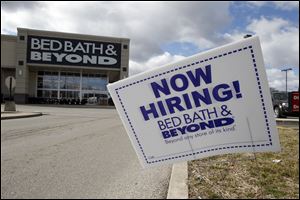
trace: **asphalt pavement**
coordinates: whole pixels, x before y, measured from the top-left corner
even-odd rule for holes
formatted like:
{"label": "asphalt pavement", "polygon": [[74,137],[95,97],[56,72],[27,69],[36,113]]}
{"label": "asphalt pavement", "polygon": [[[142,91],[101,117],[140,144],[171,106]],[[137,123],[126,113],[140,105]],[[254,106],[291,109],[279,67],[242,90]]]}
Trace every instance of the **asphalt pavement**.
{"label": "asphalt pavement", "polygon": [[143,169],[140,164],[115,109],[75,108],[63,108],[22,105],[17,105],[17,110],[25,112],[42,112],[43,116],[19,119],[1,120],[1,198],[166,198],[172,166],[167,166]]}

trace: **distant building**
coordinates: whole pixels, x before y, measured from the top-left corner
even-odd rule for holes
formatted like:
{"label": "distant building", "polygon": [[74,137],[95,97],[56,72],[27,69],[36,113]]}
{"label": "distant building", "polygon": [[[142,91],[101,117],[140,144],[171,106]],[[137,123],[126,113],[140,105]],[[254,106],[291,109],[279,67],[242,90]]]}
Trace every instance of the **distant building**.
{"label": "distant building", "polygon": [[99,97],[107,97],[107,91],[106,84],[128,77],[129,51],[129,46],[130,40],[126,38],[119,38],[77,34],[47,31],[18,28],[17,36],[7,35],[1,35],[1,95],[2,99],[8,96],[8,90],[4,84],[6,77],[11,76],[16,77],[16,85],[14,98],[17,103],[38,103],[41,99],[48,102],[71,102],[80,103],[89,99],[99,99]]}

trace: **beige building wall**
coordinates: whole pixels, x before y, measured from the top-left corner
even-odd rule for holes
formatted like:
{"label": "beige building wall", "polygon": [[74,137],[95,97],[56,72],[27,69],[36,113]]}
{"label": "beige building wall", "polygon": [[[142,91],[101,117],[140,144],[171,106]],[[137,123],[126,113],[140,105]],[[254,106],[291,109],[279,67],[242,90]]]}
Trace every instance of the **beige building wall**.
{"label": "beige building wall", "polygon": [[17,36],[1,35],[1,68],[15,68],[16,62],[16,48]]}
{"label": "beige building wall", "polygon": [[27,103],[27,101],[29,94],[28,86],[29,82],[29,72],[26,61],[26,55],[27,49],[26,51],[27,45],[27,33],[26,31],[21,29],[20,31],[18,28],[18,33],[16,49],[16,82],[15,97],[15,101],[19,103]]}
{"label": "beige building wall", "polygon": [[16,56],[16,45],[17,37],[15,36],[5,35],[1,35],[1,101],[9,96],[9,91],[5,84],[5,80],[8,76],[12,76],[15,77]]}

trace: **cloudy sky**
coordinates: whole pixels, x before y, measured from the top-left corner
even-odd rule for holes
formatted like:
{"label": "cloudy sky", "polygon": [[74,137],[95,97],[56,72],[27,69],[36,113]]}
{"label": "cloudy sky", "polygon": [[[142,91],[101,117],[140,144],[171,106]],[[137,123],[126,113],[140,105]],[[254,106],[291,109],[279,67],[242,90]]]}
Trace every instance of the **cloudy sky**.
{"label": "cloudy sky", "polygon": [[288,90],[298,90],[299,80],[299,2],[188,2],[59,2],[1,2],[1,34],[7,34],[16,35],[17,27],[76,33],[131,38],[130,53],[130,74],[136,74],[162,65],[171,62],[176,61],[200,52],[225,44],[242,39],[245,34],[254,34],[260,37],[267,72],[270,86],[285,91],[285,74],[280,70],[286,68],[294,68],[288,74]]}

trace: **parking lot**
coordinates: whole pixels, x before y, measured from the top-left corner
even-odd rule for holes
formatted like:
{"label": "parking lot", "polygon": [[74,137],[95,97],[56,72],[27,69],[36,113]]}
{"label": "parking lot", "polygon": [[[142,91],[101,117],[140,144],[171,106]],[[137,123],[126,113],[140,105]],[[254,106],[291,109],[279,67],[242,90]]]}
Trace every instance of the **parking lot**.
{"label": "parking lot", "polygon": [[140,164],[115,109],[83,108],[57,107],[18,105],[16,109],[26,112],[44,112],[43,116],[30,118],[1,120],[1,198],[166,198],[171,170],[171,166],[143,169]]}

